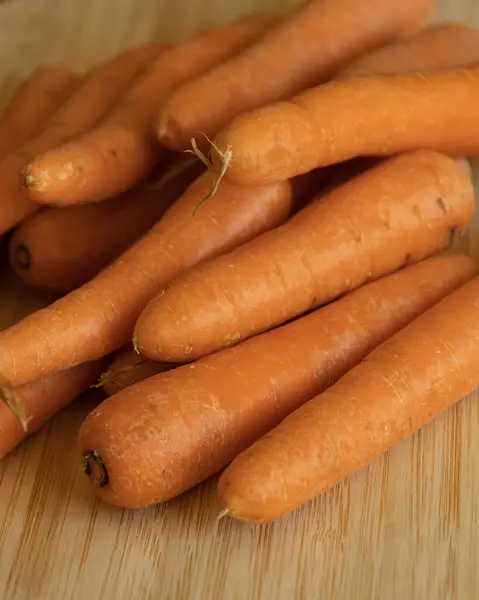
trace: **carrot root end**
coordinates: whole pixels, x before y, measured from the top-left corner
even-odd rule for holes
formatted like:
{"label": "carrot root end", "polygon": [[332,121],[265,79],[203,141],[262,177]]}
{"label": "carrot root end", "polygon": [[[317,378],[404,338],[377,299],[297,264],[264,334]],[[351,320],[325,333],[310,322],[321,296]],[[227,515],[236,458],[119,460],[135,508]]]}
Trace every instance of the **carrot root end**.
{"label": "carrot root end", "polygon": [[11,411],[21,424],[22,428],[25,432],[28,432],[28,426],[31,419],[26,416],[23,409],[22,405],[17,395],[11,387],[2,387],[0,390],[0,399]]}

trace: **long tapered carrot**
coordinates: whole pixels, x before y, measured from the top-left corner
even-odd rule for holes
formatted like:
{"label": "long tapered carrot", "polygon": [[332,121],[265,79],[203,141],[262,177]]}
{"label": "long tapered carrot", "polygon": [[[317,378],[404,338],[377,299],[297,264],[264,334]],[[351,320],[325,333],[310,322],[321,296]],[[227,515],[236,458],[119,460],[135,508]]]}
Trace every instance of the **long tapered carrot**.
{"label": "long tapered carrot", "polygon": [[479,31],[461,23],[448,22],[429,27],[410,37],[396,42],[361,56],[338,75],[342,77],[384,73],[405,73],[413,71],[426,71],[472,65],[479,62]]}
{"label": "long tapered carrot", "polygon": [[113,196],[138,182],[166,152],[155,139],[155,123],[158,107],[177,86],[192,77],[207,70],[228,57],[240,51],[259,37],[275,22],[271,17],[260,15],[241,19],[227,26],[212,29],[191,40],[173,47],[157,59],[110,116],[99,128],[71,142],[52,149],[36,157],[24,170],[28,183],[29,197],[39,203],[59,205],[98,201]]}
{"label": "long tapered carrot", "polygon": [[[91,385],[100,374],[105,365],[105,361],[97,361],[83,364],[68,370],[62,371],[11,390],[9,395],[5,395],[5,390],[0,396],[0,460],[21,442],[37,430],[57,412],[71,402]],[[9,406],[14,402],[13,411]]]}
{"label": "long tapered carrot", "polygon": [[66,66],[56,66],[40,68],[34,71],[16,91],[0,121],[0,159],[2,159],[33,136],[36,132],[69,95],[77,82],[77,78]]}
{"label": "long tapered carrot", "polygon": [[468,172],[455,160],[432,151],[423,150],[398,156],[382,163],[314,201],[276,231],[264,234],[240,248],[177,278],[164,293],[150,302],[139,319],[135,329],[135,342],[141,353],[150,358],[167,362],[187,362],[256,334],[329,301],[367,281],[398,269],[403,264],[417,261],[451,243],[451,233],[465,228],[473,215],[474,193]]}
{"label": "long tapered carrot", "polygon": [[130,346],[128,346],[118,352],[116,357],[105,373],[101,375],[98,386],[102,388],[108,396],[112,396],[124,389],[160,373],[166,372],[176,365],[148,360],[140,355]]}
{"label": "long tapered carrot", "polygon": [[479,105],[475,100],[479,95],[479,66],[439,71],[351,78],[331,82],[308,91],[288,102],[277,103],[235,119],[214,141],[218,151],[212,153],[218,171],[223,170],[225,152],[232,156],[225,174],[226,180],[237,185],[261,185],[293,176],[315,168],[340,162],[356,156],[385,156],[405,151],[423,148],[433,149],[457,156],[468,156],[479,151]]}
{"label": "long tapered carrot", "polygon": [[220,497],[230,515],[245,521],[264,522],[276,519],[326,490],[351,473],[356,471],[437,416],[479,385],[478,363],[479,359],[479,278],[475,278],[437,304],[375,350],[361,363],[344,376],[338,383],[300,408],[275,429],[236,458],[220,479],[218,486]]}
{"label": "long tapered carrot", "polygon": [[129,51],[116,57],[95,69],[83,79],[70,97],[52,116],[44,125],[40,133],[0,163],[0,196],[2,200],[0,211],[0,233],[4,232],[38,209],[38,205],[28,198],[24,187],[21,183],[20,172],[27,162],[40,153],[90,129],[111,110],[123,93],[128,89],[139,73],[165,47],[161,44],[153,43]]}
{"label": "long tapered carrot", "polygon": [[[284,417],[336,381],[375,347],[439,300],[473,276],[473,262],[463,255],[430,259],[365,286],[336,302],[307,316],[237,346],[133,386],[98,407],[82,424],[79,439],[87,470],[102,499],[121,506],[135,508],[166,500],[184,491],[219,470],[261,435],[280,423]],[[142,483],[132,487],[131,481]]]}
{"label": "long tapered carrot", "polygon": [[197,137],[200,132],[213,136],[234,117],[247,111],[290,96],[302,90],[326,80],[360,54],[395,38],[406,29],[425,19],[432,5],[431,0],[404,0],[398,3],[387,0],[312,0],[304,3],[297,12],[241,54],[201,77],[181,87],[161,109],[158,128],[160,142],[173,149],[184,149],[190,146],[190,138]]}
{"label": "long tapered carrot", "polygon": [[206,173],[199,177],[173,205],[150,231],[113,263],[89,282],[46,308],[31,315],[0,334],[0,373],[15,386],[64,368],[101,357],[131,342],[134,325],[139,315],[149,300],[182,271],[231,249],[284,222],[295,209],[314,192],[315,174],[263,188],[238,188],[227,185],[193,216],[194,212],[211,185],[210,175]]}
{"label": "long tapered carrot", "polygon": [[183,166],[179,173],[164,183],[159,189],[137,188],[111,200],[95,204],[46,209],[35,214],[24,222],[12,235],[9,246],[10,264],[20,277],[32,286],[56,291],[67,292],[79,287],[94,277],[103,268],[128,248],[151,228],[201,171],[202,165],[198,162],[190,164],[183,161]]}

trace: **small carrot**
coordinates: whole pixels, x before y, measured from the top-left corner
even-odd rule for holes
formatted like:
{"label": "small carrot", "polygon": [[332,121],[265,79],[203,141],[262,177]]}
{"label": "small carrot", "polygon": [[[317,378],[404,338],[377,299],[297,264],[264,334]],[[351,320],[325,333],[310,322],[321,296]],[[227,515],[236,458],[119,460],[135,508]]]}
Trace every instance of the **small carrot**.
{"label": "small carrot", "polygon": [[86,363],[68,370],[60,372],[13,389],[8,394],[4,388],[0,395],[0,460],[21,442],[36,431],[57,412],[71,402],[89,386],[98,377],[105,365],[105,361],[97,361],[90,363]]}
{"label": "small carrot", "polygon": [[474,191],[467,171],[455,160],[432,151],[424,150],[398,156],[382,163],[314,201],[274,232],[264,234],[240,248],[187,273],[173,281],[163,294],[152,300],[143,312],[135,327],[135,343],[140,352],[149,358],[166,362],[188,362],[266,330],[325,303],[366,282],[439,251],[451,242],[453,233],[464,229],[472,217],[474,204]]}
{"label": "small carrot", "polygon": [[117,108],[98,128],[71,142],[52,149],[36,157],[24,170],[28,185],[29,196],[34,202],[60,205],[98,201],[118,194],[141,180],[158,160],[164,156],[165,151],[155,139],[155,121],[159,105],[180,83],[207,70],[250,44],[272,26],[273,18],[264,16],[255,16],[241,19],[227,26],[208,30],[192,40],[173,47],[162,54],[124,98]]}
{"label": "small carrot", "polygon": [[[132,50],[118,56],[98,67],[83,79],[70,96],[46,122],[37,136],[31,139],[24,145],[0,163],[0,196],[2,200],[0,208],[0,234],[6,231],[37,210],[38,206],[27,197],[26,189],[19,184],[21,170],[29,160],[40,153],[88,130],[107,114],[116,103],[119,96],[127,90],[138,74],[153,57],[159,54],[163,46],[155,43]],[[28,178],[24,183],[28,186]]]}
{"label": "small carrot", "polygon": [[479,31],[460,23],[451,22],[429,27],[413,36],[396,42],[361,56],[340,73],[340,77],[347,77],[372,74],[405,73],[413,71],[427,71],[472,65],[479,62]]}
{"label": "small carrot", "polygon": [[350,371],[335,385],[300,408],[276,428],[234,460],[221,477],[218,486],[219,494],[228,514],[238,519],[257,523],[271,521],[298,507],[365,465],[403,439],[416,431],[479,386],[479,348],[476,342],[479,336],[479,278],[475,278],[441,301],[375,350],[361,363]]}
{"label": "small carrot", "polygon": [[199,177],[173,205],[150,231],[113,263],[88,283],[55,302],[50,306],[29,316],[0,334],[0,372],[12,385],[18,385],[82,362],[99,358],[131,342],[131,338],[135,322],[148,301],[177,275],[195,265],[229,250],[286,221],[290,214],[313,193],[316,174],[262,188],[240,188],[224,185],[219,193],[193,217],[193,212],[211,186],[210,174],[206,173]]}
{"label": "small carrot", "polygon": [[157,189],[138,188],[113,199],[90,205],[46,209],[35,214],[23,223],[13,234],[10,240],[9,249],[11,266],[24,281],[35,287],[65,292],[75,289],[87,282],[149,230],[199,173],[202,167],[201,162],[187,163],[182,159],[180,172],[167,181]]}
{"label": "small carrot", "polygon": [[357,156],[385,156],[414,149],[427,148],[458,156],[467,156],[479,152],[479,104],[475,101],[479,94],[479,66],[432,72],[350,78],[331,82],[308,91],[288,102],[279,103],[254,111],[235,120],[216,137],[213,156],[217,171],[224,172],[224,156],[226,152],[232,158],[223,176],[231,183],[250,186],[263,185]]}
{"label": "small carrot", "polygon": [[106,372],[101,375],[98,387],[102,387],[108,396],[112,396],[124,389],[160,373],[166,372],[176,365],[151,361],[140,355],[130,346],[128,346],[118,352],[115,359]]}
{"label": "small carrot", "polygon": [[0,159],[2,159],[33,136],[46,120],[71,93],[78,79],[64,66],[53,66],[36,69],[16,91],[0,121]]}
{"label": "small carrot", "polygon": [[[372,283],[309,315],[241,344],[126,389],[94,410],[82,425],[79,438],[87,472],[104,500],[123,507],[136,508],[170,499],[218,471],[260,436],[279,424],[284,417],[336,381],[375,347],[446,295],[472,277],[474,271],[471,259],[463,256],[430,259]],[[142,482],[132,487],[131,481]]]}
{"label": "small carrot", "polygon": [[403,0],[399,3],[388,0],[310,0],[302,5],[296,13],[238,56],[231,59],[210,72],[186,84],[173,94],[160,111],[158,130],[159,140],[170,149],[181,150],[189,147],[191,138],[201,133],[213,136],[234,117],[245,112],[293,95],[302,90],[325,81],[363,52],[388,42],[425,19],[432,5],[432,0]]}

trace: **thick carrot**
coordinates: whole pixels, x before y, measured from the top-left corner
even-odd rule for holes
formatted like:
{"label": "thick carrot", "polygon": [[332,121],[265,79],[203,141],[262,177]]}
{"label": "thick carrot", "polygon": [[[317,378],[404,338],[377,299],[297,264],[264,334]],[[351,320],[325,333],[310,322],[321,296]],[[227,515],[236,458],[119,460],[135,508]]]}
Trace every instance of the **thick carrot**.
{"label": "thick carrot", "polygon": [[199,173],[202,167],[200,162],[185,163],[182,170],[156,190],[140,187],[126,193],[119,197],[96,204],[46,209],[35,214],[23,223],[12,235],[9,246],[10,264],[20,277],[29,284],[35,287],[65,292],[75,289],[88,281],[150,229]]}
{"label": "thick carrot", "polygon": [[78,79],[64,66],[53,66],[36,69],[16,91],[0,121],[0,159],[2,159],[33,136],[37,131],[72,91]]}
{"label": "thick carrot", "polygon": [[39,203],[60,205],[98,201],[113,196],[138,182],[165,153],[155,138],[155,122],[159,106],[178,85],[196,75],[205,71],[246,47],[272,26],[273,18],[264,16],[255,16],[242,19],[224,27],[212,29],[187,42],[173,47],[161,55],[105,122],[97,129],[69,143],[62,145],[36,157],[25,169],[30,198]]}
{"label": "thick carrot", "polygon": [[15,386],[64,368],[101,357],[131,342],[131,338],[135,322],[148,301],[173,278],[186,269],[229,250],[284,222],[292,212],[313,192],[316,174],[262,188],[238,188],[227,185],[193,216],[194,210],[210,188],[210,175],[206,173],[198,178],[150,231],[118,259],[89,282],[43,310],[33,314],[0,334],[0,373]]}
{"label": "thick carrot", "polygon": [[108,396],[112,396],[124,389],[160,373],[166,372],[176,365],[148,360],[140,355],[130,346],[119,351],[115,359],[106,372],[101,375],[98,387],[102,387]]}
{"label": "thick carrot", "polygon": [[332,82],[310,90],[288,102],[278,103],[235,119],[214,141],[219,151],[212,154],[218,171],[223,169],[223,156],[227,151],[232,157],[224,178],[237,185],[261,185],[291,177],[318,167],[340,162],[356,156],[380,155],[384,156],[420,148],[432,149],[457,156],[467,156],[479,152],[479,104],[475,101],[479,94],[479,66],[439,71],[351,78]]}
{"label": "thick carrot", "polygon": [[473,214],[474,200],[473,188],[467,171],[455,160],[434,152],[425,150],[398,156],[382,163],[319,198],[274,232],[264,234],[240,248],[178,278],[145,308],[135,328],[135,343],[140,352],[149,358],[169,362],[188,362],[280,324],[315,307],[319,306],[362,284],[434,253],[450,243],[452,234],[465,228]]}
{"label": "thick carrot", "polygon": [[425,19],[432,5],[432,0],[404,0],[398,3],[387,0],[311,0],[302,5],[298,11],[237,57],[231,59],[210,72],[181,87],[161,109],[158,127],[159,140],[167,146],[177,150],[189,147],[190,139],[200,132],[213,136],[234,117],[245,112],[290,96],[302,90],[325,81],[361,53],[394,39],[405,30]]}
{"label": "thick carrot", "polygon": [[[474,269],[471,260],[463,255],[430,259],[365,286],[336,302],[307,316],[241,344],[131,387],[98,407],[82,425],[79,438],[87,472],[104,500],[125,507],[136,508],[170,499],[218,471],[260,436],[279,424],[282,419],[305,402],[331,385],[379,344],[446,295],[472,277]],[[132,487],[131,481],[142,483]]]}
{"label": "thick carrot", "polygon": [[25,164],[39,153],[57,145],[88,130],[107,114],[116,103],[120,95],[126,91],[144,66],[160,53],[163,46],[155,42],[127,52],[98,67],[82,80],[69,98],[53,115],[45,124],[40,133],[0,163],[0,196],[2,200],[0,211],[0,233],[4,232],[38,209],[38,205],[34,203],[27,197],[26,190],[20,183],[20,173]]}
{"label": "thick carrot", "polygon": [[339,74],[343,77],[384,73],[404,73],[414,71],[426,71],[472,65],[479,62],[479,31],[460,23],[442,23],[421,31],[413,36],[373,51],[360,57]]}
{"label": "thick carrot", "polygon": [[233,461],[221,477],[218,486],[220,497],[230,515],[245,521],[262,522],[274,520],[328,489],[351,473],[356,471],[437,416],[479,385],[479,349],[477,342],[479,335],[479,277],[454,292],[376,349],[361,363],[350,371],[335,385],[309,402]]}
{"label": "thick carrot", "polygon": [[[105,361],[97,361],[90,363],[86,363],[65,371],[60,372],[13,389],[7,396],[4,389],[0,396],[0,460],[22,441],[36,431],[59,410],[71,402],[94,382],[101,372],[105,365]],[[10,407],[12,402],[14,403],[12,412]]]}

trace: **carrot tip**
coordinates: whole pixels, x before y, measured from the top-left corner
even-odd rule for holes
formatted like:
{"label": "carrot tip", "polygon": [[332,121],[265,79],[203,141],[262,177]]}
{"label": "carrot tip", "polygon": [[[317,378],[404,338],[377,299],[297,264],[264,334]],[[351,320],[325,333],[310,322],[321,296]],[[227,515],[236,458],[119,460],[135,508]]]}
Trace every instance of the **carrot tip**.
{"label": "carrot tip", "polygon": [[13,251],[13,259],[18,269],[22,270],[26,270],[30,269],[31,265],[31,255],[27,247],[23,244],[16,247]]}
{"label": "carrot tip", "polygon": [[217,517],[217,522],[230,515],[230,513],[229,509],[226,508],[219,513]]}
{"label": "carrot tip", "polygon": [[109,476],[104,463],[100,455],[95,451],[90,451],[82,456],[82,470],[92,481],[97,487],[105,487],[109,482]]}
{"label": "carrot tip", "polygon": [[141,353],[139,347],[139,342],[137,333],[135,332],[132,339],[132,345],[135,352],[139,355],[141,355]]}
{"label": "carrot tip", "polygon": [[99,388],[104,387],[106,383],[110,380],[112,374],[110,370],[108,370],[103,373],[99,377],[98,381],[90,385],[90,388],[96,389]]}
{"label": "carrot tip", "polygon": [[24,413],[21,403],[11,387],[2,387],[0,390],[0,399],[11,411],[19,421],[24,431],[28,433],[28,427],[30,420]]}
{"label": "carrot tip", "polygon": [[[219,174],[212,182],[212,186],[210,191],[200,202],[195,208],[193,212],[194,217],[202,206],[217,193],[220,184],[225,175],[226,172],[232,159],[233,154],[230,146],[229,145],[224,153],[204,134],[203,134],[220,157],[222,166]],[[192,138],[193,151],[188,151],[194,154],[196,154],[210,169],[212,165],[211,161],[197,148],[194,138]]]}

